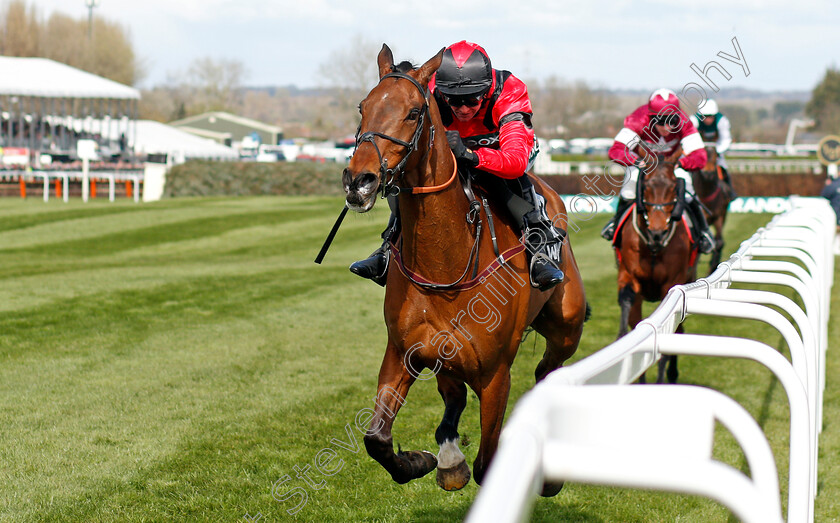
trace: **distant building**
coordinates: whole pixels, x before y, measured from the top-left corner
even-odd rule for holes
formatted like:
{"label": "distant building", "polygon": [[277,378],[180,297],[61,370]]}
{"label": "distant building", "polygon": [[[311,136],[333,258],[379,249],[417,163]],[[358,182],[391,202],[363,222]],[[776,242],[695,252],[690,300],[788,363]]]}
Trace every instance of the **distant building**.
{"label": "distant building", "polygon": [[169,125],[198,136],[212,139],[222,144],[239,148],[243,141],[252,142],[254,137],[259,137],[260,144],[274,145],[279,144],[283,137],[282,129],[276,126],[224,112],[209,112],[168,123]]}

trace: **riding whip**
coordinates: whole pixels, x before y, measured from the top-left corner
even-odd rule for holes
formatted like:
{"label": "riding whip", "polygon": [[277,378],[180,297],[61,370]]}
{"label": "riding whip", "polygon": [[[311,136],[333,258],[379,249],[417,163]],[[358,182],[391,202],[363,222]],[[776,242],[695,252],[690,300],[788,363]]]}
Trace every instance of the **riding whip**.
{"label": "riding whip", "polygon": [[345,206],[342,210],[337,219],[326,239],[319,253],[313,262],[320,265],[339,228],[349,208]]}

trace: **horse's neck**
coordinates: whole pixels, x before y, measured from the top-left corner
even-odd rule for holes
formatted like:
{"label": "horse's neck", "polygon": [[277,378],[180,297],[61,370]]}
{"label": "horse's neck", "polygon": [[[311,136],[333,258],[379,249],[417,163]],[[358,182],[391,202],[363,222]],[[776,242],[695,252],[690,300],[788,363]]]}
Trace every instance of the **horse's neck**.
{"label": "horse's neck", "polygon": [[[456,176],[454,182],[442,190],[429,194],[401,196],[399,205],[402,227],[402,258],[416,270],[442,268],[445,272],[452,268],[448,262],[460,265],[466,260],[474,240],[472,226],[467,223],[466,216],[469,206],[460,178]],[[454,173],[455,163],[447,146],[437,147],[428,156],[428,160],[410,177],[418,181],[417,186],[431,186],[445,184]]]}

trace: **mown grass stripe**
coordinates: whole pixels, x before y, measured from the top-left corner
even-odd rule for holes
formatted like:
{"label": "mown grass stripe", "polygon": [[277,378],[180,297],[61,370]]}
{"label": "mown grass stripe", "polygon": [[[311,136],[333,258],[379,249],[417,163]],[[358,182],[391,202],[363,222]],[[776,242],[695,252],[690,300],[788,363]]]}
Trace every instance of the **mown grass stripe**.
{"label": "mown grass stripe", "polygon": [[[107,213],[107,206],[13,201],[3,213],[17,217],[14,229],[0,230],[0,259],[8,273],[0,279],[0,437],[0,450],[0,519],[14,521],[236,521],[261,511],[266,521],[451,521],[463,519],[478,489],[473,482],[458,493],[443,493],[429,476],[400,487],[360,448],[358,453],[337,449],[345,464],[338,474],[326,478],[313,469],[316,454],[344,435],[359,410],[371,405],[386,338],[382,317],[383,289],[349,274],[346,265],[375,249],[388,210],[377,206],[372,213],[346,220],[322,266],[311,263],[341,206],[341,198],[198,198],[166,200],[153,205],[125,205],[126,212]],[[536,501],[533,521],[725,521],[729,512],[709,500],[691,497],[569,484],[558,497]],[[770,374],[754,363],[719,359],[682,358],[681,381],[720,389],[743,404],[766,429],[781,471],[786,471],[787,401]],[[592,219],[570,234],[593,312],[574,362],[613,341],[618,327],[614,254],[598,235],[603,219]],[[404,448],[435,450],[434,434],[443,406],[432,382],[414,385],[395,425],[394,440]],[[832,380],[840,361],[830,352],[817,520],[838,518],[837,437],[831,421],[840,415],[840,392]],[[545,342],[533,334],[522,346],[514,365],[508,415],[516,400],[533,385],[533,372]],[[294,517],[285,512],[292,505],[272,499],[271,486],[286,473],[311,496],[305,508]],[[751,336],[762,333],[748,322],[690,317],[685,330]],[[475,458],[479,440],[477,400],[471,391],[460,429],[469,463]],[[728,229],[729,251],[771,217],[767,215],[732,215]],[[714,455],[738,468],[745,466],[734,442],[722,432]],[[295,467],[307,467],[325,487],[316,491],[296,477]],[[786,352],[777,334],[761,338]],[[82,224],[89,227],[82,236],[70,234]],[[836,321],[829,336],[838,338]]]}

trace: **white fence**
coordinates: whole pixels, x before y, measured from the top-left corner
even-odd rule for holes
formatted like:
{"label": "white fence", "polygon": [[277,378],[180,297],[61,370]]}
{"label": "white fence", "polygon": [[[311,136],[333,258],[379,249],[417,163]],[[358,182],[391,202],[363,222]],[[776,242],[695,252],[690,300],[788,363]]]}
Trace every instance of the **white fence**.
{"label": "white fence", "polygon": [[[713,390],[684,385],[628,386],[665,354],[685,354],[752,359],[765,365],[780,381],[788,397],[790,408],[788,522],[812,522],[817,473],[818,438],[821,428],[830,292],[833,281],[835,215],[823,198],[792,198],[792,208],[759,230],[710,276],[688,285],[673,287],[657,309],[629,334],[579,362],[552,373],[519,401],[502,433],[500,445],[467,521],[524,521],[544,481],[571,481],[670,491],[711,497],[727,507],[740,519],[750,522],[782,521],[779,486],[775,462],[764,434],[746,411],[729,398]],[[692,334],[674,334],[677,326],[691,313],[762,321],[779,331],[790,349],[790,361],[773,348],[756,340]],[[743,450],[750,469],[750,477],[711,458],[715,419],[727,427]],[[730,288],[733,283],[762,283],[792,288],[802,300],[804,311],[790,299],[774,292]],[[667,456],[666,460],[651,463],[651,455]],[[801,265],[771,258],[795,258]],[[792,322],[769,305],[787,313]]]}
{"label": "white fence", "polygon": [[131,183],[133,187],[133,197],[135,202],[139,202],[141,185],[144,181],[144,172],[136,171],[90,171],[87,175],[82,171],[3,171],[0,177],[5,181],[14,180],[22,178],[28,182],[39,181],[43,182],[43,198],[45,202],[49,201],[51,181],[61,181],[63,202],[69,202],[69,184],[71,180],[81,181],[83,185],[83,198],[87,201],[89,186],[85,188],[84,184],[93,181],[107,181],[109,185],[109,201],[115,201],[115,183]]}
{"label": "white fence", "polygon": [[[744,160],[733,158],[727,158],[729,172],[746,173],[806,173],[819,174],[823,172],[823,166],[816,160],[775,160],[771,159],[761,160]],[[599,161],[552,161],[549,155],[539,155],[534,166],[537,175],[602,175],[606,173],[615,174],[612,170],[606,171],[613,164],[607,159]]]}

